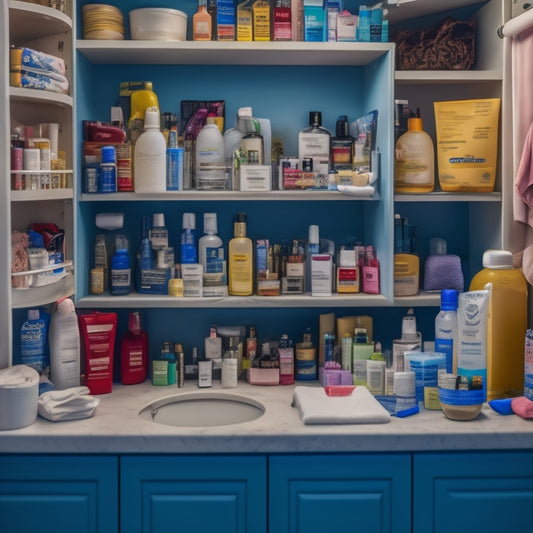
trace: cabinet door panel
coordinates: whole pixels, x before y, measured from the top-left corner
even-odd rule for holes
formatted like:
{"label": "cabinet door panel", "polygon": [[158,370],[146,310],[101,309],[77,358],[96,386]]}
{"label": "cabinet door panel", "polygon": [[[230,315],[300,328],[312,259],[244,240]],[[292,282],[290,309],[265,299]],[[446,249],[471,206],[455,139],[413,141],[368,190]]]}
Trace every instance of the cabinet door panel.
{"label": "cabinet door panel", "polygon": [[532,525],[529,511],[533,506],[533,453],[481,453],[477,454],[439,454],[419,455],[414,457],[414,533],[424,533],[428,531],[435,533],[463,533],[475,531],[494,532],[530,530]]}
{"label": "cabinet door panel", "polygon": [[117,459],[112,457],[90,457],[2,456],[0,460],[0,531],[22,533],[73,533],[116,533],[118,526],[118,482]]}
{"label": "cabinet door panel", "polygon": [[311,455],[307,456],[287,456],[271,457],[269,465],[269,528],[272,533],[310,533],[328,531],[358,530],[367,533],[410,533],[411,509],[411,461],[408,455]]}
{"label": "cabinet door panel", "polygon": [[223,533],[266,533],[266,461],[265,457],[199,456],[161,457],[123,457],[121,465],[121,525],[123,533],[165,533],[171,531],[186,533],[218,532]]}

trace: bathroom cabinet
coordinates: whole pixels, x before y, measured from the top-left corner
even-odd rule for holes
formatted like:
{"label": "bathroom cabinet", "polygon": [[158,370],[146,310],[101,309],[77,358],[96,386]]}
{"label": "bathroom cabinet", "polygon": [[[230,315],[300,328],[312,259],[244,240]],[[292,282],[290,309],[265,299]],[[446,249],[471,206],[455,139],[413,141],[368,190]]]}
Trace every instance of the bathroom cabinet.
{"label": "bathroom cabinet", "polygon": [[[449,253],[461,256],[466,285],[480,268],[483,250],[507,246],[512,216],[512,175],[504,158],[509,142],[503,135],[507,109],[503,104],[496,190],[492,193],[472,194],[434,192],[420,195],[395,195],[393,183],[393,98],[407,98],[412,109],[420,108],[426,131],[435,137],[432,102],[441,99],[503,97],[502,43],[495,31],[510,15],[510,0],[493,0],[480,4],[464,0],[453,2],[453,15],[472,16],[477,20],[476,63],[472,71],[420,72],[394,71],[394,43],[193,42],[129,41],[128,11],[145,5],[141,0],[112,0],[125,16],[127,38],[122,41],[82,40],[82,8],[86,0],[68,1],[66,14],[30,3],[10,0],[2,8],[2,22],[10,41],[30,46],[45,43],[52,54],[60,42],[70,66],[71,95],[64,98],[10,88],[5,80],[1,86],[11,120],[51,121],[59,115],[62,126],[61,141],[65,143],[72,187],[61,193],[42,191],[37,198],[31,191],[10,192],[5,179],[2,201],[6,229],[22,229],[38,215],[72,229],[67,245],[67,257],[73,260],[77,277],[69,276],[58,291],[28,298],[19,291],[10,290],[10,266],[5,256],[1,289],[9,302],[0,337],[5,344],[0,367],[19,362],[17,335],[28,305],[47,305],[61,296],[74,294],[78,311],[113,309],[119,313],[119,335],[126,327],[128,310],[141,308],[152,351],[159,350],[163,341],[182,341],[188,359],[192,346],[199,345],[213,323],[256,325],[260,336],[278,338],[284,332],[297,341],[308,324],[316,331],[319,313],[330,312],[340,315],[368,314],[374,316],[374,336],[386,349],[399,334],[405,308],[414,306],[424,339],[432,340],[434,319],[439,303],[439,293],[420,293],[414,297],[395,298],[393,289],[394,243],[393,229],[394,213],[399,213],[417,227],[422,265],[429,252],[429,238],[438,236],[447,240]],[[333,132],[338,115],[347,114],[351,121],[374,109],[378,111],[377,145],[381,153],[380,176],[374,197],[358,198],[331,191],[271,191],[266,193],[187,191],[158,194],[83,194],[81,164],[82,120],[110,121],[110,108],[117,103],[120,81],[151,80],[162,110],[178,113],[181,99],[224,99],[226,127],[233,126],[238,107],[251,106],[256,116],[271,119],[273,137],[283,140],[285,155],[296,155],[298,132],[308,125],[309,111],[322,111],[323,125]],[[337,246],[357,239],[374,246],[380,263],[380,294],[338,294],[318,298],[305,295],[270,297],[183,298],[133,293],[127,296],[91,295],[88,287],[96,233],[95,216],[103,211],[124,213],[124,229],[133,258],[140,242],[141,216],[164,212],[171,245],[178,251],[183,212],[195,212],[198,230],[201,234],[203,212],[217,212],[219,233],[226,244],[233,235],[233,216],[241,210],[248,214],[248,236],[254,240],[264,238],[279,242],[295,238],[306,239],[309,225],[319,224],[321,237],[334,240]],[[412,16],[413,6],[391,8],[391,25],[403,23],[402,12]],[[198,2],[186,0],[178,6],[192,19]],[[436,12],[434,2],[426,5],[435,20],[451,12]],[[2,127],[2,150],[6,150],[10,129]],[[354,11],[360,2],[347,0],[347,7]],[[424,15],[424,1],[420,3],[415,15]],[[2,171],[9,177],[7,152]],[[160,2],[162,7],[176,7],[173,2]],[[7,250],[9,233],[2,234]],[[113,232],[106,233],[112,247]]]}
{"label": "bathroom cabinet", "polygon": [[[26,308],[48,305],[63,297],[73,295],[75,290],[72,262],[74,255],[75,226],[74,221],[74,168],[75,164],[74,115],[74,63],[73,58],[74,34],[72,14],[73,4],[67,0],[65,13],[53,8],[15,0],[6,0],[0,8],[0,22],[2,26],[2,57],[0,65],[2,69],[1,96],[5,119],[0,129],[2,187],[0,197],[2,223],[1,250],[2,248],[0,295],[4,305],[1,312],[0,331],[0,369],[12,363],[13,345],[20,327],[20,321],[26,319]],[[59,123],[58,148],[66,153],[66,169],[58,172],[67,184],[67,188],[35,190],[11,190],[10,134],[16,126],[35,125],[42,123]],[[65,229],[65,257],[66,275],[52,284],[39,286],[35,283],[28,288],[12,288],[11,271],[11,232],[15,230],[26,232],[30,223],[51,223]],[[30,48],[62,58],[67,66],[67,76],[70,87],[68,94],[10,86],[9,65],[9,45]]]}
{"label": "bathroom cabinet", "polygon": [[[297,133],[307,126],[309,110],[322,110],[323,125],[333,132],[338,115],[347,114],[352,120],[374,109],[378,111],[377,145],[381,153],[380,176],[376,194],[370,198],[357,198],[330,191],[272,191],[263,193],[188,191],[160,194],[78,194],[77,199],[76,301],[78,309],[110,309],[119,311],[119,329],[128,308],[143,308],[144,326],[150,335],[152,349],[158,350],[163,340],[181,340],[187,353],[203,339],[211,323],[259,325],[259,336],[288,334],[298,340],[308,323],[315,329],[320,312],[343,314],[369,314],[375,317],[375,338],[388,347],[399,332],[405,307],[416,306],[425,339],[433,339],[433,322],[440,294],[419,292],[415,297],[395,298],[393,288],[393,213],[399,213],[417,226],[422,264],[429,251],[429,238],[438,236],[447,240],[449,253],[461,256],[466,286],[480,267],[484,249],[505,247],[512,191],[511,178],[500,157],[495,192],[480,194],[445,193],[438,191],[420,195],[395,195],[393,183],[393,98],[407,98],[412,109],[421,108],[426,130],[434,137],[433,100],[502,97],[502,43],[495,31],[509,15],[509,1],[495,0],[451,13],[476,18],[478,31],[476,67],[468,72],[394,72],[395,47],[393,43],[173,42],[141,41],[95,41],[81,39],[81,0],[76,4],[77,110],[78,133],[82,119],[109,120],[109,108],[116,103],[120,81],[151,80],[163,111],[179,112],[179,101],[190,99],[220,99],[225,101],[225,128],[232,127],[238,107],[249,105],[257,117],[270,117],[273,137],[282,139],[286,156],[297,153]],[[315,298],[305,295],[271,297],[173,298],[163,295],[130,294],[126,296],[90,295],[89,272],[93,258],[96,213],[121,211],[125,216],[125,231],[133,256],[139,244],[141,216],[163,211],[172,245],[178,251],[182,213],[194,211],[201,234],[203,212],[217,211],[219,233],[225,243],[232,237],[234,215],[240,210],[248,214],[248,236],[254,240],[265,237],[274,242],[307,237],[308,225],[319,224],[321,237],[334,240],[337,246],[357,239],[375,246],[380,265],[380,295],[362,293]],[[123,2],[112,2],[123,11],[126,21],[128,10],[141,7],[141,1]],[[188,1],[179,6],[191,18],[196,9],[196,2]],[[402,7],[391,10],[391,21],[401,22]],[[180,339],[168,339],[170,324],[179,324],[171,331]],[[346,6],[354,11],[358,2]],[[82,174],[77,177],[79,192]],[[464,6],[475,2],[458,2]]]}
{"label": "bathroom cabinet", "polygon": [[180,531],[187,532],[222,531],[260,533],[315,533],[337,527],[376,533],[467,533],[473,531],[528,531],[530,527],[529,511],[533,501],[533,454],[529,451],[345,454],[201,455],[88,455],[0,455],[0,527],[2,531],[57,533],[76,531],[91,533],[121,532],[126,533]]}

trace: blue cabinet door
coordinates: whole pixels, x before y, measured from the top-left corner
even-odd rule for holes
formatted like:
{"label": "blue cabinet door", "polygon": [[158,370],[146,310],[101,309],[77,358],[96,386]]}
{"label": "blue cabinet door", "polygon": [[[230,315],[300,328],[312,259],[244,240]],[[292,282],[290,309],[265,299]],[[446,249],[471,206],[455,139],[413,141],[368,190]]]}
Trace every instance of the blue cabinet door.
{"label": "blue cabinet door", "polygon": [[368,533],[411,533],[411,459],[409,454],[355,455],[334,455],[276,456],[269,458],[269,529],[271,533],[320,533],[338,531],[353,531]]}
{"label": "blue cabinet door", "polygon": [[128,456],[121,458],[121,532],[126,533],[266,533],[266,458],[262,456]]}
{"label": "blue cabinet door", "polygon": [[471,533],[477,531],[487,533],[496,533],[522,531],[531,531],[531,510],[533,506],[533,453],[480,453],[461,454],[419,454],[414,456],[414,509],[413,513],[414,533]]}
{"label": "blue cabinet door", "polygon": [[118,529],[118,461],[116,457],[94,456],[61,456],[5,455],[0,457],[0,531],[7,533],[115,533]]}

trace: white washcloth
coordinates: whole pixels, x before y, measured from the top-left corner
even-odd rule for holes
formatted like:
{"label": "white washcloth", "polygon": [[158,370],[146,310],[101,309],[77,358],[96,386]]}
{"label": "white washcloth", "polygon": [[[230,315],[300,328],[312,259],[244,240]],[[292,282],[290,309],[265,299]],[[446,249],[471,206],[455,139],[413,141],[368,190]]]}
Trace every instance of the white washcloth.
{"label": "white washcloth", "polygon": [[390,422],[390,414],[372,395],[365,386],[357,386],[349,396],[328,396],[323,387],[316,387],[296,386],[294,390],[294,404],[299,410],[304,424],[374,424]]}
{"label": "white washcloth", "polygon": [[89,387],[72,387],[64,390],[46,392],[40,395],[38,403],[38,411],[39,415],[49,420],[53,421],[74,420],[86,418],[93,416],[100,400],[87,394],[89,391]]}

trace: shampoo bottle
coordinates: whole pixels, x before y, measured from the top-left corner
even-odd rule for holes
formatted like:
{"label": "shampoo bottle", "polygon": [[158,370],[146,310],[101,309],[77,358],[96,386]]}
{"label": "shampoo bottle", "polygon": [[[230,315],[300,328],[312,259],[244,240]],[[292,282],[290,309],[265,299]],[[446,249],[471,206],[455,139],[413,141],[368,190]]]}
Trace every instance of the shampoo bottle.
{"label": "shampoo bottle", "polygon": [[51,318],[49,332],[50,362],[51,380],[56,389],[60,390],[72,387],[76,387],[80,385],[80,334],[77,314],[76,313],[74,303],[70,298],[65,298],[57,302],[57,307]]}
{"label": "shampoo bottle", "polygon": [[124,385],[128,385],[142,383],[146,380],[148,367],[148,337],[146,332],[141,329],[141,319],[140,312],[136,311],[129,314],[128,327],[128,331],[124,334],[121,344],[121,381]]}
{"label": "shampoo bottle", "polygon": [[234,237],[229,241],[228,250],[228,259],[229,265],[228,269],[229,283],[228,291],[230,295],[243,296],[248,296],[253,294],[253,250],[252,241],[246,235],[246,213],[238,213],[234,220]]}
{"label": "shampoo bottle", "polygon": [[144,127],[144,131],[137,140],[134,147],[134,188],[136,193],[161,193],[166,192],[166,141],[164,136],[160,130],[160,116],[158,107],[150,107],[145,110]]}
{"label": "shampoo bottle", "polygon": [[435,153],[432,139],[423,129],[422,119],[419,117],[408,119],[408,131],[401,136],[396,142],[395,159],[395,192],[400,193],[425,193],[433,191],[434,187],[434,163]]}
{"label": "shampoo bottle", "polygon": [[20,335],[21,363],[34,368],[37,372],[41,373],[45,370],[46,364],[45,358],[47,329],[46,322],[40,315],[39,309],[29,309],[27,313],[27,319],[22,325]]}

